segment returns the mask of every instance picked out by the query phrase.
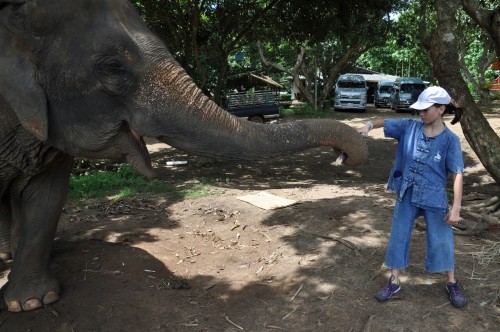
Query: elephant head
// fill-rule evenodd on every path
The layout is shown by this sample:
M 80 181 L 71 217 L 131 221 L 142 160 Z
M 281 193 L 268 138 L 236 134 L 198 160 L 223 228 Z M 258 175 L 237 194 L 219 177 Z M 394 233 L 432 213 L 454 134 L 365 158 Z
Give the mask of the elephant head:
M 25 0 L 0 0 L 0 78 L 0 94 L 5 99 L 23 127 L 40 140 L 70 155 L 91 158 L 124 159 L 136 170 L 149 178 L 153 175 L 147 151 L 142 136 L 155 137 L 170 145 L 195 154 L 228 159 L 254 159 L 267 158 L 319 146 L 330 146 L 346 154 L 345 165 L 361 164 L 367 157 L 366 145 L 358 133 L 345 124 L 332 120 L 301 121 L 277 125 L 256 124 L 234 117 L 206 97 L 172 56 L 164 45 L 145 25 L 129 0 Z

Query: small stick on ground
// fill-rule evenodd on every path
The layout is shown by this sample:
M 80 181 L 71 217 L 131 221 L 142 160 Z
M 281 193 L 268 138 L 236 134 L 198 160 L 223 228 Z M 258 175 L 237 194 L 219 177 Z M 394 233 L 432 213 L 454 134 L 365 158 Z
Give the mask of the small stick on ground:
M 118 270 L 101 270 L 85 269 L 84 272 L 88 272 L 104 274 L 114 274 L 112 275 L 122 274 L 122 271 Z
M 282 320 L 284 320 L 296 311 L 299 307 L 298 307 L 294 309 L 283 317 Z
M 378 276 L 382 273 L 382 270 L 379 269 L 379 271 L 373 275 L 369 281 L 365 284 L 365 288 L 363 289 L 367 290 L 369 283 L 370 283 Z
M 49 306 L 45 307 L 56 317 L 59 318 L 60 316 L 60 315 L 56 310 Z
M 446 302 L 440 305 L 435 307 L 437 309 L 445 306 L 449 304 L 450 304 L 450 302 Z
M 371 316 L 370 316 L 363 330 L 363 332 L 370 332 L 371 330 L 371 326 L 372 328 L 373 321 L 376 316 L 377 315 L 373 315 Z
M 262 234 L 265 238 L 266 236 L 267 242 L 272 242 L 271 238 L 266 234 L 262 231 L 258 231 L 258 233 Z
M 295 293 L 292 297 L 290 301 L 291 302 L 293 302 L 295 298 L 301 290 L 303 288 L 303 284 L 301 284 L 297 291 Z
M 352 250 L 354 250 L 356 255 L 360 255 L 359 250 L 359 248 L 353 243 L 338 236 L 332 235 L 325 235 L 304 231 L 303 229 L 297 228 L 301 231 L 309 235 L 325 239 L 336 241 L 342 244 Z
M 236 324 L 230 320 L 228 316 L 224 315 L 225 320 L 230 324 L 241 330 L 244 330 L 244 328 Z

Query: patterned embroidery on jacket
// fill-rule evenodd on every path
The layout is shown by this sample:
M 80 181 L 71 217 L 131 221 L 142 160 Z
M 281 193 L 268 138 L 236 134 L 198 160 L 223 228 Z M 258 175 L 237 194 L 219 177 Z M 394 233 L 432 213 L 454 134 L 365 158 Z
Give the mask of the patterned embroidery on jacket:
M 439 152 L 439 150 L 436 155 L 435 157 L 434 155 L 434 161 L 439 162 L 441 161 L 441 156 Z

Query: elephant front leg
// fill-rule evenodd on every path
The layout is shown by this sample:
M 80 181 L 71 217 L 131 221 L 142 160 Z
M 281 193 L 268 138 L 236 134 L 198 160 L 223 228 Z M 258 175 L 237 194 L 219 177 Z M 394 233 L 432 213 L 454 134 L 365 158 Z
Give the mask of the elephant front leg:
M 49 263 L 51 248 L 57 225 L 67 194 L 72 163 L 73 158 L 65 158 L 64 160 L 29 179 L 26 185 L 19 192 L 11 196 L 12 200 L 13 254 L 14 261 L 8 278 L 8 282 L 3 289 L 4 300 L 9 311 L 15 312 L 32 310 L 57 301 L 60 295 L 59 283 L 50 272 Z

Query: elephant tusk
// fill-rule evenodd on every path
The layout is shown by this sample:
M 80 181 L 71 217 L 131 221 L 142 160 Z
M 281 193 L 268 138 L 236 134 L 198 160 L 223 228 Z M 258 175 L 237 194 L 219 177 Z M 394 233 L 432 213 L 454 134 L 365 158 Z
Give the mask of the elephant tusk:
M 333 164 L 334 166 L 338 166 L 342 165 L 344 161 L 347 157 L 347 155 L 345 153 L 341 152 L 340 156 L 337 158 Z
M 134 129 L 133 129 L 129 127 L 132 134 L 134 138 L 135 138 L 137 142 L 141 143 L 141 141 L 142 137 L 135 132 Z
M 338 166 L 342 165 L 347 157 L 347 156 L 344 152 L 340 151 L 340 155 L 339 156 L 332 165 L 337 166 Z M 366 133 L 362 132 L 358 133 L 363 137 L 365 138 L 367 137 Z

